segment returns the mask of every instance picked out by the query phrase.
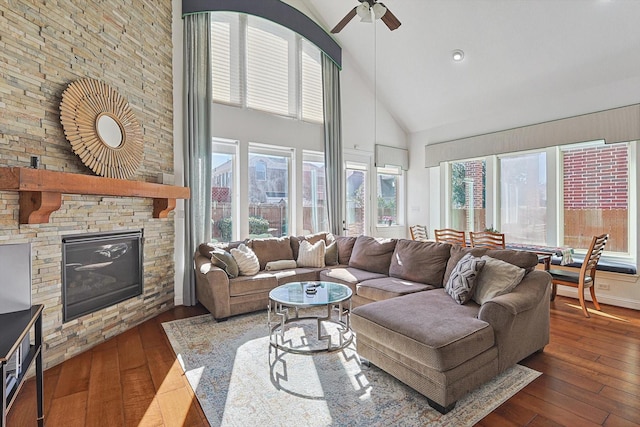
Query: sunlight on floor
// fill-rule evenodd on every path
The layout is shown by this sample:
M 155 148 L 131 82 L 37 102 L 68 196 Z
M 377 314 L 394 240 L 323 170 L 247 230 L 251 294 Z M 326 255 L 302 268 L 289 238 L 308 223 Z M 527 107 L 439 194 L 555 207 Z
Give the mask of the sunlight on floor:
M 629 323 L 629 320 L 616 316 L 608 314 L 602 311 L 598 311 L 594 309 L 588 308 L 587 307 L 587 311 L 591 314 L 589 315 L 596 315 L 601 317 L 619 321 L 627 323 Z M 582 311 L 582 307 L 579 305 L 574 304 L 566 303 L 567 306 L 573 308 L 577 310 Z

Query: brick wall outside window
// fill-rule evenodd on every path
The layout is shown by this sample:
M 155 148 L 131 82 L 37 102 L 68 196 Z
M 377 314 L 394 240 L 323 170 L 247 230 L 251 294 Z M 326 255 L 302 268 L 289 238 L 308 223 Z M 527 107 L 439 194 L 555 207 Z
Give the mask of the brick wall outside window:
M 629 184 L 628 173 L 628 150 L 626 145 L 613 145 L 584 148 L 568 151 L 564 153 L 563 165 L 564 169 L 564 201 L 565 209 L 587 209 L 591 208 L 608 209 L 627 209 Z
M 564 201 L 564 245 L 579 249 L 587 249 L 594 235 L 608 233 L 610 237 L 606 247 L 606 251 L 628 253 L 628 216 L 629 192 L 628 148 L 626 144 L 610 145 L 582 148 L 565 151 L 563 159 Z

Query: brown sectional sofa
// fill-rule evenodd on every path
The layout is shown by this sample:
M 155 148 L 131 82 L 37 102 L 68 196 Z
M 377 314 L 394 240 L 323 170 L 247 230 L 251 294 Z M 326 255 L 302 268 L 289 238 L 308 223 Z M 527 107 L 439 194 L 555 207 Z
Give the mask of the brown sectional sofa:
M 312 243 L 320 239 L 337 246 L 337 264 L 319 268 L 297 268 L 272 272 L 261 271 L 256 275 L 229 279 L 223 270 L 213 265 L 208 257 L 209 245 L 201 245 L 195 255 L 196 291 L 198 299 L 219 320 L 236 314 L 266 309 L 269 291 L 279 285 L 293 281 L 316 280 L 334 281 L 348 286 L 353 290 L 351 324 L 355 332 L 358 354 L 426 396 L 433 407 L 444 413 L 452 409 L 459 398 L 536 351 L 542 350 L 549 340 L 550 277 L 546 272 L 535 270 L 538 260 L 534 253 L 506 250 L 467 249 L 442 243 L 389 239 L 376 239 L 366 236 L 342 237 L 321 234 L 307 237 L 293 237 L 245 242 L 256 251 L 262 269 L 270 259 L 296 259 L 300 239 L 309 239 Z M 475 256 L 486 255 L 526 269 L 526 275 L 512 292 L 492 298 L 480 305 L 473 301 L 460 305 L 445 291 L 444 286 L 459 260 L 469 251 Z

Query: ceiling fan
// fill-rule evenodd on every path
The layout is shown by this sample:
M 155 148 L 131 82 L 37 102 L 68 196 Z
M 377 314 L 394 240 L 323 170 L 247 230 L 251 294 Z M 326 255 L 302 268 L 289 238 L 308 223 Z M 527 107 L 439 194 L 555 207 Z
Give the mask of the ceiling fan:
M 331 33 L 338 33 L 357 15 L 361 18 L 361 22 L 371 22 L 375 19 L 381 19 L 391 31 L 397 29 L 401 24 L 400 22 L 392 12 L 382 3 L 375 0 L 357 0 L 360 1 L 360 5 L 353 8 L 331 31 Z

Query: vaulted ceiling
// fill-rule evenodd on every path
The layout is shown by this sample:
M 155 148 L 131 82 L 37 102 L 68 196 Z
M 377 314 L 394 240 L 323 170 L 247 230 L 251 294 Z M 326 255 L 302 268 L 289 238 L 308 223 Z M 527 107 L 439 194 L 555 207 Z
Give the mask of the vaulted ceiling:
M 346 67 L 352 67 L 377 89 L 377 95 L 409 135 L 421 135 L 433 142 L 490 132 L 632 104 L 640 103 L 640 0 L 384 0 L 385 5 L 402 21 L 401 27 L 391 33 L 380 20 L 374 25 L 360 22 L 356 16 L 335 38 L 347 53 Z M 360 3 L 356 0 L 302 0 L 326 29 L 330 30 L 352 8 Z M 464 61 L 457 63 L 452 60 L 452 50 L 464 50 Z

